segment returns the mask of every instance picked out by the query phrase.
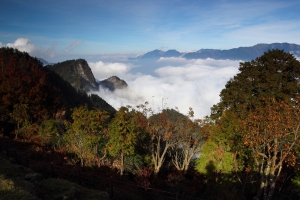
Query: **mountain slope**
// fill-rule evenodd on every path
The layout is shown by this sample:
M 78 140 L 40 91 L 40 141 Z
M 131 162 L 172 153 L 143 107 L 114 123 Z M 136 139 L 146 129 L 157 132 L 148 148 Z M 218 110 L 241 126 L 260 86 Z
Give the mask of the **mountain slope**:
M 86 60 L 82 59 L 78 59 L 76 60 L 70 60 L 55 64 L 51 66 L 51 65 L 45 66 L 49 69 L 52 70 L 58 74 L 65 80 L 71 84 L 76 90 L 80 91 L 84 91 L 88 92 L 92 90 L 98 90 L 98 84 L 95 79 L 90 67 L 89 66 Z

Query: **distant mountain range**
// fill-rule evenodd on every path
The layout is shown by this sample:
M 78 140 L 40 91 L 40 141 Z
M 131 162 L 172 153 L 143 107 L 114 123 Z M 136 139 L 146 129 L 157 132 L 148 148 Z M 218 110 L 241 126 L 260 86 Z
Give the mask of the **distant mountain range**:
M 269 50 L 276 49 L 285 50 L 283 51 L 291 53 L 294 55 L 300 57 L 300 45 L 287 43 L 273 43 L 271 44 L 258 44 L 251 47 L 240 47 L 227 50 L 211 49 L 201 49 L 197 51 L 193 52 L 180 52 L 176 50 L 170 50 L 166 51 L 158 50 L 154 50 L 146 53 L 135 58 L 129 58 L 132 59 L 158 59 L 161 57 L 182 57 L 188 59 L 203 59 L 210 58 L 220 60 L 222 59 L 237 60 L 249 61 L 256 58 L 261 56 L 265 52 Z

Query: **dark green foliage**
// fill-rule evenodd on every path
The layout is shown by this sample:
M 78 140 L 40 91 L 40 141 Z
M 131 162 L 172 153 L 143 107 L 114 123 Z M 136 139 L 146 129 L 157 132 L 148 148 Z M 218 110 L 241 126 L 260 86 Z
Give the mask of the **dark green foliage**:
M 213 106 L 211 116 L 215 119 L 221 116 L 224 111 L 228 109 L 232 109 L 242 117 L 249 109 L 263 106 L 259 99 L 271 97 L 279 101 L 291 102 L 290 100 L 295 98 L 299 93 L 300 89 L 298 82 L 300 75 L 300 64 L 293 55 L 280 50 L 273 50 L 265 53 L 261 56 L 249 62 L 240 63 L 240 73 L 238 74 L 226 84 L 225 89 L 222 90 L 220 95 L 221 99 L 219 103 Z
M 89 97 L 89 101 L 90 101 L 92 106 L 106 111 L 112 114 L 115 114 L 116 112 L 116 111 L 113 107 L 100 97 L 99 96 L 95 94 L 91 94 Z
M 61 147 L 63 142 L 63 135 L 65 131 L 65 126 L 63 122 L 64 121 L 51 119 L 50 120 L 46 120 L 41 123 L 38 129 L 39 138 L 42 143 L 51 146 L 53 149 L 57 149 Z
M 109 155 L 116 156 L 120 157 L 120 174 L 123 175 L 124 167 L 124 159 L 127 155 L 132 157 L 131 161 L 131 165 L 138 167 L 141 165 L 137 163 L 141 161 L 141 160 L 145 160 L 142 155 L 145 147 L 142 146 L 145 144 L 138 144 L 138 142 L 145 142 L 145 133 L 142 127 L 142 121 L 141 117 L 145 117 L 141 113 L 133 109 L 126 107 L 121 107 L 110 124 L 109 125 L 109 140 L 106 145 L 108 149 Z M 138 156 L 130 156 L 137 153 L 140 155 Z
M 107 112 L 99 110 L 100 109 L 89 110 L 87 106 L 81 106 L 73 110 L 72 116 L 73 122 L 69 126 L 68 130 L 66 134 L 64 134 L 64 141 L 65 139 L 67 149 L 71 152 L 76 154 L 81 161 L 81 167 L 89 161 L 97 160 L 99 161 L 98 165 L 100 168 L 100 162 L 102 157 L 106 155 L 106 149 L 104 148 L 107 137 L 107 118 L 110 116 Z

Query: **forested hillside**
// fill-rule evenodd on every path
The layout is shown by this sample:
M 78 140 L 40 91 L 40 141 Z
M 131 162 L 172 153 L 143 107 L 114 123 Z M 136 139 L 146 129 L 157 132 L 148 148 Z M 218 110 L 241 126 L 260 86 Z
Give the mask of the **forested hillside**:
M 58 75 L 42 66 L 41 62 L 25 53 L 11 48 L 1 48 L 0 51 L 1 75 L 0 80 L 0 93 L 1 99 L 0 110 L 1 116 L 0 120 L 2 124 L 7 124 L 13 121 L 17 122 L 18 126 L 40 123 L 44 120 L 55 118 L 68 118 L 70 115 L 70 109 L 82 105 L 88 105 L 90 108 L 95 107 L 114 113 L 115 109 L 112 107 L 101 98 L 95 95 L 89 96 L 84 92 L 77 92 L 70 84 L 66 82 Z

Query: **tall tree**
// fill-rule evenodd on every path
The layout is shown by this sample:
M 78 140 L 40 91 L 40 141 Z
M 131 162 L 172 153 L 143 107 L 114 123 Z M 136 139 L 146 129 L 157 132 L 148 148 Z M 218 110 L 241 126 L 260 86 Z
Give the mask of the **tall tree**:
M 100 158 L 99 151 L 100 146 L 104 146 L 101 143 L 105 137 L 106 131 L 105 132 L 106 125 L 106 121 L 109 116 L 110 115 L 106 112 L 98 109 L 94 110 L 88 110 L 87 106 L 81 106 L 73 110 L 72 117 L 73 121 L 70 125 L 68 132 L 64 136 L 66 143 L 67 147 L 70 151 L 74 153 L 80 158 L 81 166 L 84 166 L 84 162 L 96 158 Z M 105 151 L 104 149 L 101 150 Z
M 245 135 L 249 135 L 240 122 L 246 120 L 253 115 L 252 112 L 263 114 L 268 109 L 265 99 L 273 99 L 277 102 L 283 102 L 292 107 L 298 104 L 298 97 L 300 90 L 299 80 L 300 78 L 300 62 L 295 59 L 292 55 L 281 50 L 270 50 L 254 60 L 248 62 L 240 63 L 239 73 L 226 83 L 225 89 L 222 90 L 220 95 L 221 99 L 219 103 L 213 106 L 211 110 L 211 118 L 215 120 L 215 123 L 219 125 L 219 136 L 227 141 L 226 143 L 230 145 L 230 151 L 248 163 L 245 163 L 245 169 L 251 166 L 250 160 L 255 158 L 256 154 L 251 149 L 250 145 L 245 145 L 244 142 Z
M 120 156 L 120 175 L 123 175 L 124 169 L 124 156 L 129 155 L 134 153 L 138 136 L 140 131 L 138 124 L 136 122 L 135 114 L 136 110 L 131 110 L 127 107 L 121 107 L 117 113 L 115 117 L 110 124 L 108 129 L 109 139 L 107 145 L 108 150 L 111 155 L 116 156 L 116 155 Z
M 154 165 L 154 173 L 156 176 L 159 172 L 165 160 L 165 158 L 170 147 L 174 146 L 177 141 L 175 137 L 174 137 L 176 126 L 176 120 L 178 116 L 172 115 L 173 113 L 177 111 L 171 110 L 173 111 L 167 110 L 163 110 L 163 112 L 150 116 L 148 120 L 148 125 L 147 130 L 150 136 L 151 140 L 151 145 L 150 149 L 152 158 L 152 161 Z
M 276 182 L 281 172 L 284 162 L 288 163 L 290 165 L 295 165 L 296 157 L 293 150 L 300 144 L 300 106 L 290 105 L 282 101 L 279 102 L 272 98 L 262 100 L 266 104 L 264 109 L 255 109 L 250 111 L 248 117 L 242 121 L 243 131 L 243 143 L 251 148 L 254 160 L 261 177 L 260 186 L 256 198 L 260 200 L 262 192 L 263 192 L 264 199 L 271 199 L 274 191 Z

